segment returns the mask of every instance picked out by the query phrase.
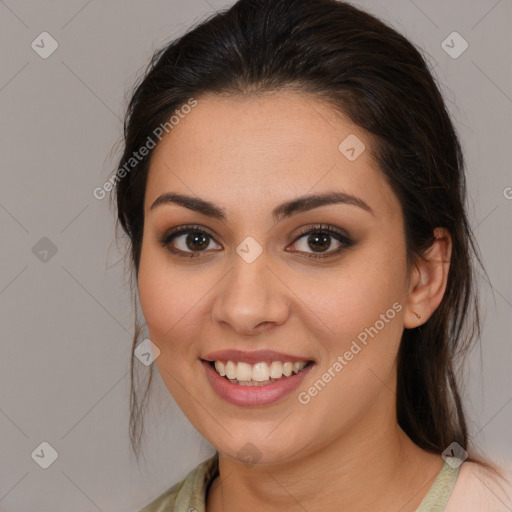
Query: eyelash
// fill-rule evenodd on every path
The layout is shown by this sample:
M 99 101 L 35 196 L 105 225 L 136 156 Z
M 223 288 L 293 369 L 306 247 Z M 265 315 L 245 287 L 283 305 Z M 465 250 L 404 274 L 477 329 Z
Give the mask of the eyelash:
M 306 235 L 315 234 L 327 234 L 334 238 L 343 244 L 339 249 L 325 253 L 319 254 L 299 252 L 302 254 L 306 254 L 306 258 L 313 259 L 319 259 L 332 257 L 339 254 L 346 249 L 353 245 L 353 241 L 341 232 L 336 229 L 326 225 L 322 224 L 310 227 L 298 234 L 293 243 L 295 243 Z M 163 235 L 159 240 L 160 244 L 165 248 L 172 253 L 182 257 L 194 258 L 199 256 L 204 251 L 195 251 L 189 252 L 171 248 L 170 244 L 174 239 L 180 235 L 193 233 L 204 234 L 213 239 L 215 239 L 210 233 L 196 225 L 186 225 L 174 229 Z

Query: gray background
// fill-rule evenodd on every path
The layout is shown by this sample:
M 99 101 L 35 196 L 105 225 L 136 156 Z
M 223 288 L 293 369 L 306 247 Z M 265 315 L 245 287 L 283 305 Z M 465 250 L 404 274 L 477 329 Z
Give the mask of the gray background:
M 129 451 L 128 434 L 129 362 L 131 341 L 132 309 L 120 251 L 115 244 L 113 214 L 106 199 L 97 201 L 91 193 L 116 168 L 124 109 L 132 83 L 147 64 L 153 51 L 226 2 L 210 0 L 124 2 L 120 0 L 26 1 L 0 0 L 2 62 L 0 77 L 2 184 L 0 191 L 1 248 L 0 295 L 2 355 L 0 359 L 0 511 L 134 511 L 147 504 L 213 452 L 189 424 L 170 397 L 157 374 L 148 414 L 146 460 L 138 467 Z M 491 281 L 479 279 L 485 316 L 481 348 L 472 352 L 467 381 L 471 434 L 487 454 L 496 460 L 511 460 L 512 391 L 511 356 L 512 277 L 511 262 L 512 175 L 510 171 L 512 131 L 511 36 L 512 4 L 511 0 L 354 1 L 384 19 L 424 49 L 441 85 L 460 134 L 467 156 L 470 199 L 469 212 Z M 31 47 L 31 42 L 46 30 L 60 45 L 51 56 L 44 60 Z M 45 440 L 60 455 L 48 469 L 42 469 L 30 455 Z M 470 44 L 467 50 L 455 60 L 440 45 L 455 30 Z M 42 237 L 47 237 L 58 250 L 42 261 L 34 254 Z

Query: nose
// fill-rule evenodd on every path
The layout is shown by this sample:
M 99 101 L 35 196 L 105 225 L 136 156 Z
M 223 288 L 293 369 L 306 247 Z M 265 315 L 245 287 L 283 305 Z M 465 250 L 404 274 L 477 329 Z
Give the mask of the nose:
M 289 291 L 276 272 L 270 268 L 269 260 L 264 253 L 251 263 L 247 262 L 236 253 L 233 259 L 233 266 L 226 276 L 216 288 L 217 294 L 214 299 L 212 310 L 212 316 L 214 321 L 233 330 L 240 335 L 255 335 L 268 330 L 285 322 L 289 314 Z

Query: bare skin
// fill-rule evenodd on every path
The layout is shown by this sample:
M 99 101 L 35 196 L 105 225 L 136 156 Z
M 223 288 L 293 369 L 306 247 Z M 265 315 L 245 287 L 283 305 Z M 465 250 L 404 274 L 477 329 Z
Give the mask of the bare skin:
M 152 157 L 145 196 L 144 232 L 138 282 L 141 305 L 151 339 L 162 352 L 155 361 L 165 384 L 191 423 L 219 452 L 220 477 L 214 482 L 207 497 L 207 512 L 314 510 L 351 512 L 369 510 L 412 512 L 417 508 L 443 464 L 442 458 L 418 448 L 397 425 L 395 407 L 396 369 L 395 360 L 403 330 L 423 324 L 437 308 L 445 292 L 451 248 L 449 232 L 438 227 L 437 239 L 427 257 L 408 270 L 405 257 L 404 223 L 400 203 L 379 172 L 371 153 L 371 140 L 367 133 L 312 96 L 285 91 L 248 98 L 201 96 L 196 107 L 159 143 Z M 301 356 L 316 363 L 296 391 L 275 403 L 264 406 L 237 406 L 221 398 L 209 384 L 200 359 L 210 351 L 228 349 L 250 351 L 265 349 Z M 274 207 L 302 196 L 340 191 L 363 200 L 372 212 L 353 204 L 329 204 L 276 220 L 271 217 Z M 150 208 L 159 195 L 170 192 L 202 198 L 225 210 L 225 222 L 171 202 Z M 320 224 L 342 230 L 353 243 L 349 246 L 332 237 L 324 258 L 307 258 L 318 253 L 303 232 Z M 334 375 L 332 365 L 366 327 L 379 325 L 378 332 Z M 196 250 L 190 235 L 181 233 L 166 248 L 158 241 L 173 228 L 189 224 L 208 232 L 204 248 Z M 367 148 L 352 162 L 337 147 L 349 134 L 354 134 Z M 250 235 L 263 251 L 250 265 L 235 250 Z M 306 403 L 298 399 L 298 392 L 305 393 L 331 368 L 331 380 Z M 253 464 L 246 465 L 242 454 L 248 442 L 257 447 Z M 169 247 L 185 252 L 185 257 L 170 252 Z

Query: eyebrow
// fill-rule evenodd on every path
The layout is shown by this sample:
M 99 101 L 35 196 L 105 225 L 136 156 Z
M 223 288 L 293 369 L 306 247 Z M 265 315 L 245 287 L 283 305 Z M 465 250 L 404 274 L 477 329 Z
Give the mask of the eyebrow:
M 272 217 L 276 222 L 289 217 L 296 213 L 308 211 L 323 206 L 333 204 L 344 204 L 356 206 L 364 210 L 373 215 L 375 214 L 371 207 L 362 199 L 342 192 L 332 192 L 324 194 L 306 195 L 283 203 L 272 210 Z M 153 210 L 158 207 L 165 204 L 177 204 L 206 216 L 220 220 L 222 222 L 226 222 L 227 218 L 226 211 L 211 202 L 195 197 L 170 192 L 160 195 L 152 204 L 149 210 Z

